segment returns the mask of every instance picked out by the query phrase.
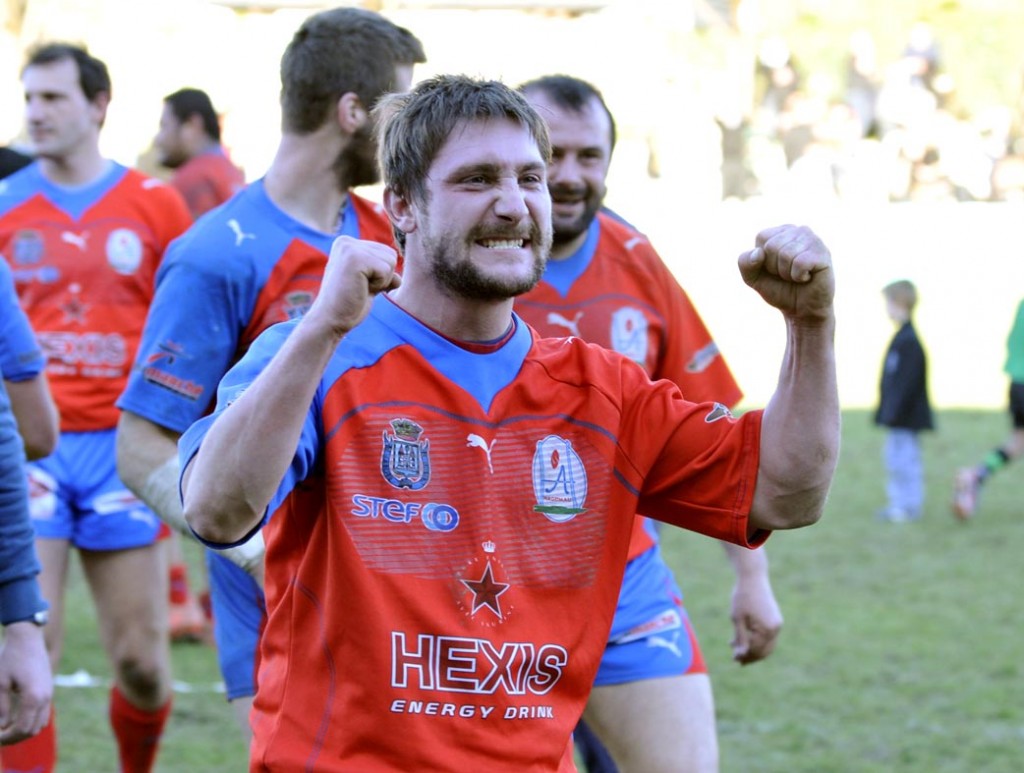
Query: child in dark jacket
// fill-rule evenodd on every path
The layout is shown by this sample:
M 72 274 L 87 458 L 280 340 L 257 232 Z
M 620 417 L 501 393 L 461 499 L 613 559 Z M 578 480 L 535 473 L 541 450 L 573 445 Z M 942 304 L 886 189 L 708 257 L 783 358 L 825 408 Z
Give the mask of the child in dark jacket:
M 917 301 L 917 290 L 909 280 L 898 280 L 887 285 L 882 289 L 889 315 L 898 328 L 888 347 L 883 364 L 879 393 L 879 403 L 874 419 L 877 425 L 888 428 L 884 448 L 884 461 L 887 473 L 887 504 L 878 514 L 880 519 L 894 522 L 916 520 L 921 517 L 924 500 L 924 479 L 919 432 L 935 428 L 927 387 L 927 359 L 912 322 L 912 314 Z

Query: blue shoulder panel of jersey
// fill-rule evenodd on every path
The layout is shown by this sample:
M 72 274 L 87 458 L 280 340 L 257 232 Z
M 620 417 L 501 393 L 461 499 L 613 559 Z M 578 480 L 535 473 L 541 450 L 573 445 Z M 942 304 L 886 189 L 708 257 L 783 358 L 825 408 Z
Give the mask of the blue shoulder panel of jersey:
M 494 352 L 480 353 L 468 351 L 428 328 L 385 297 L 377 297 L 371 314 L 396 337 L 418 350 L 434 369 L 472 395 L 484 411 L 488 411 L 496 394 L 511 383 L 519 372 L 532 343 L 532 336 L 527 325 L 517 316 L 513 314 L 513 323 L 516 328 L 510 340 Z M 388 348 L 394 346 L 388 341 Z
M 586 240 L 574 254 L 562 260 L 548 260 L 542 279 L 553 287 L 564 298 L 571 289 L 573 284 L 583 273 L 589 265 L 595 253 L 600 235 L 600 227 L 598 219 L 594 218 L 588 229 Z
M 83 186 L 67 187 L 54 184 L 44 176 L 39 163 L 33 163 L 6 179 L 0 193 L 0 214 L 17 206 L 36 194 L 41 194 L 50 202 L 76 220 L 80 218 L 85 211 L 99 201 L 122 180 L 129 170 L 122 165 L 110 160 L 108 168 L 100 178 Z

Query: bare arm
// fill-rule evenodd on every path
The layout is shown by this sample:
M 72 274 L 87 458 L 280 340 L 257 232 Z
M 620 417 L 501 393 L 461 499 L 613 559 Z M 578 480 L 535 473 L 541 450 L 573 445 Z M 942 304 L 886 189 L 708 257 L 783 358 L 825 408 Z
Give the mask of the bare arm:
M 734 628 L 734 636 L 731 642 L 734 660 L 744 665 L 767 658 L 773 651 L 783 623 L 781 611 L 771 588 L 767 556 L 763 547 L 753 550 L 722 541 L 723 548 L 734 569 L 736 580 L 732 593 L 731 616 Z
M 259 523 L 269 502 L 292 461 L 308 411 L 324 371 L 340 340 L 365 317 L 375 294 L 399 285 L 400 279 L 395 272 L 397 253 L 383 245 L 339 236 L 333 246 L 321 289 L 312 307 L 262 373 L 213 423 L 199 450 L 186 469 L 183 484 L 185 518 L 197 534 L 210 541 L 227 543 L 240 540 Z
M 777 388 L 763 412 L 759 470 L 750 520 L 751 528 L 786 529 L 809 525 L 820 519 L 838 459 L 840 435 L 840 420 L 834 346 L 835 320 L 833 302 L 835 287 L 831 256 L 819 238 L 809 228 L 786 225 L 764 230 L 757 237 L 756 248 L 739 256 L 739 267 L 745 282 L 760 293 L 764 300 L 784 313 L 787 331 L 787 343 Z
M 10 401 L 12 410 L 24 445 L 26 458 L 32 460 L 48 456 L 56 447 L 59 430 L 59 414 L 52 398 L 45 373 L 41 373 L 36 377 L 22 381 L 5 381 L 5 385 Z

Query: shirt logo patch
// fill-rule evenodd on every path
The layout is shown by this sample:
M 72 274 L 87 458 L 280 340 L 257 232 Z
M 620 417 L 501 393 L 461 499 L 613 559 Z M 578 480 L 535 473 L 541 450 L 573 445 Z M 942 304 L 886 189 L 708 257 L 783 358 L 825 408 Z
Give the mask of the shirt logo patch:
M 532 474 L 534 494 L 537 502 L 533 509 L 543 514 L 550 520 L 557 523 L 567 522 L 584 511 L 588 485 L 587 474 L 581 458 L 573 448 L 570 441 L 555 435 L 549 435 L 537 443 L 532 465 Z
M 486 456 L 487 464 L 490 472 L 493 476 L 494 472 L 491 455 L 496 439 L 489 444 L 479 435 L 471 433 L 467 437 L 467 447 L 474 447 L 482 449 Z
M 141 263 L 143 251 L 141 239 L 134 231 L 124 228 L 119 228 L 111 232 L 107 240 L 106 249 L 108 262 L 117 273 L 127 275 L 134 273 Z
M 241 225 L 237 219 L 232 218 L 225 223 L 231 230 L 235 236 L 235 246 L 240 247 L 246 238 L 254 240 L 257 238 L 254 234 L 243 231 Z
M 429 449 L 429 440 L 420 440 L 423 428 L 408 418 L 397 418 L 389 422 L 395 433 L 390 433 L 385 430 L 383 434 L 383 448 L 381 460 L 381 472 L 386 481 L 395 488 L 417 491 L 425 487 L 429 481 L 430 474 Z
M 579 311 L 570 319 L 558 312 L 549 312 L 546 320 L 549 325 L 563 327 L 568 331 L 569 335 L 582 338 L 578 326 L 578 324 L 584 313 L 583 311 Z
M 712 364 L 719 354 L 719 349 L 713 340 L 697 351 L 686 365 L 685 368 L 688 373 L 700 373 L 704 371 Z
M 44 242 L 39 232 L 34 230 L 22 230 L 15 234 L 13 248 L 13 261 L 19 265 L 31 265 L 37 263 L 42 259 L 44 252 Z
M 648 321 L 641 311 L 635 308 L 623 307 L 613 313 L 611 321 L 611 341 L 613 349 L 640 364 L 645 365 L 648 353 Z
M 716 402 L 710 412 L 705 417 L 705 423 L 712 423 L 724 418 L 732 419 L 733 417 L 730 411 L 725 405 Z
M 504 619 L 500 603 L 500 598 L 511 586 L 507 583 L 499 582 L 495 579 L 491 561 L 488 560 L 479 579 L 461 579 L 460 581 L 472 595 L 470 615 L 474 617 L 479 610 L 486 608 L 499 620 Z

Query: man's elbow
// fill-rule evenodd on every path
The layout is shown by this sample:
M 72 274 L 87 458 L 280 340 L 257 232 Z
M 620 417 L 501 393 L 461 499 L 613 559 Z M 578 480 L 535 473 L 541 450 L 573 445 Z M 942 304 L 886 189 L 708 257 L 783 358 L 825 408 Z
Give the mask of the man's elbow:
M 26 459 L 30 461 L 41 459 L 52 454 L 56 447 L 59 435 L 56 424 L 51 425 L 44 423 L 28 432 L 24 433 L 22 437 Z

